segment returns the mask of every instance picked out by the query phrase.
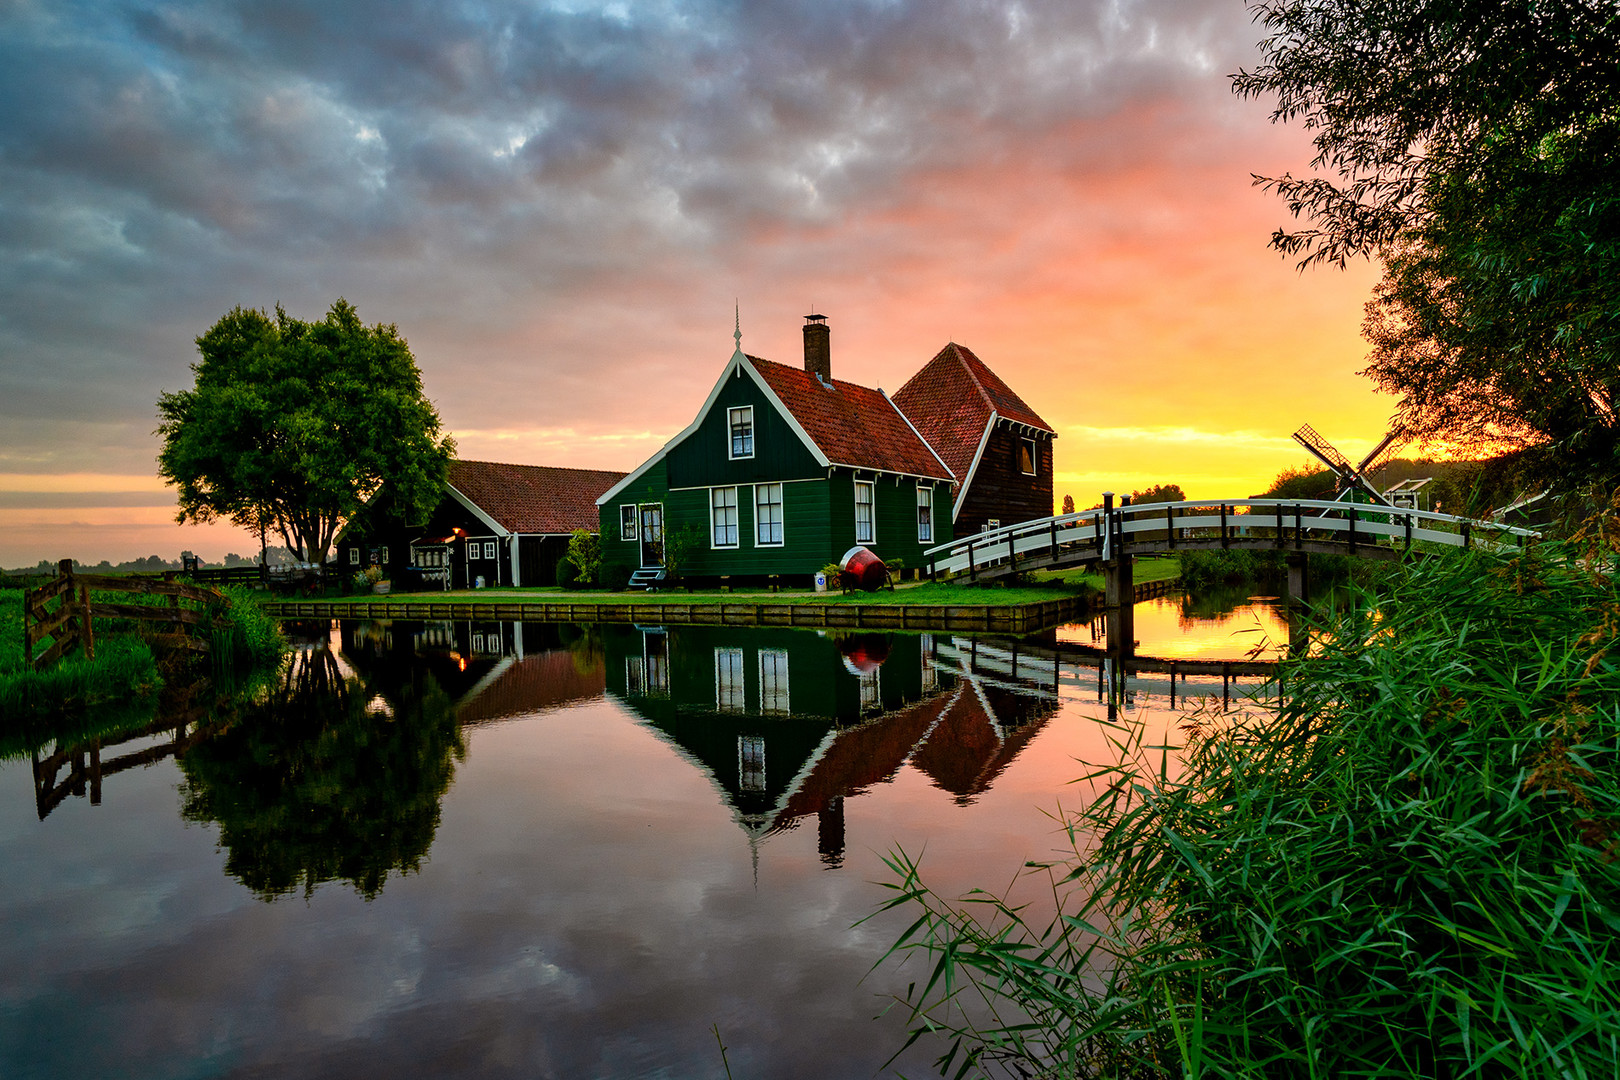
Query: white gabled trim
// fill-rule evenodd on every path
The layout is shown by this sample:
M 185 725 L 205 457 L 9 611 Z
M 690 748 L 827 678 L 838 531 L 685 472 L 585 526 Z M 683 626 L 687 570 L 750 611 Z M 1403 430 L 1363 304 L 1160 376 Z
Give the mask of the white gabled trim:
M 701 406 L 693 421 L 674 436 L 657 452 L 596 500 L 597 507 L 605 505 L 630 486 L 667 455 L 672 448 L 694 433 L 702 424 L 715 404 L 728 378 L 739 377 L 742 370 L 746 370 L 766 398 L 787 421 L 820 466 L 827 467 L 832 464 L 753 366 L 747 362 L 747 357 L 738 349 L 734 353 Z M 756 425 L 756 440 L 759 433 Z
M 938 454 L 929 442 L 920 432 L 907 416 L 880 387 L 878 391 L 891 406 L 898 415 L 902 418 L 921 444 L 927 449 L 941 467 L 945 478 L 956 480 L 955 474 Z
M 953 526 L 959 515 L 960 510 L 987 445 L 990 436 L 999 418 L 998 412 L 992 409 L 966 477 L 963 481 L 958 497 L 953 501 L 952 520 Z
M 511 535 L 510 531 L 493 518 L 467 496 L 452 485 L 447 482 L 445 490 L 465 507 L 480 521 L 492 530 L 492 534 L 496 537 L 505 537 Z

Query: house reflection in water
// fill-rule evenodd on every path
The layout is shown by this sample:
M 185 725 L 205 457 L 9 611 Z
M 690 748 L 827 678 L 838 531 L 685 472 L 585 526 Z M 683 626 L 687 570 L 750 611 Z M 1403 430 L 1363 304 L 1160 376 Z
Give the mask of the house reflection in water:
M 1004 681 L 995 686 L 940 661 L 940 650 L 931 635 L 872 633 L 833 634 L 770 628 L 603 626 L 607 690 L 708 775 L 752 841 L 816 818 L 821 856 L 828 865 L 840 865 L 845 847 L 843 801 L 891 779 L 908 763 L 965 804 L 987 789 L 1058 707 L 1054 696 L 1028 693 Z
M 605 686 L 601 646 L 597 628 L 560 624 L 460 620 L 424 621 L 398 620 L 342 623 L 342 657 L 388 693 L 404 692 L 429 677 L 452 699 L 458 724 L 464 728 L 508 720 L 600 698 Z

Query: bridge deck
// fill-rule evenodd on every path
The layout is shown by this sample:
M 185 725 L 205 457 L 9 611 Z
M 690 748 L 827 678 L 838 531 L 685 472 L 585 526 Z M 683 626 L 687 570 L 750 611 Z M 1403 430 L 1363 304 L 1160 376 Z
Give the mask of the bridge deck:
M 1098 509 L 1027 522 L 966 536 L 927 550 L 932 575 L 986 580 L 1037 569 L 1058 569 L 1109 561 L 1124 555 L 1145 555 L 1216 549 L 1271 549 L 1305 553 L 1346 554 L 1361 558 L 1390 560 L 1418 547 L 1520 547 L 1538 534 L 1530 530 L 1432 512 L 1316 500 L 1241 499 L 1216 502 L 1187 502 Z

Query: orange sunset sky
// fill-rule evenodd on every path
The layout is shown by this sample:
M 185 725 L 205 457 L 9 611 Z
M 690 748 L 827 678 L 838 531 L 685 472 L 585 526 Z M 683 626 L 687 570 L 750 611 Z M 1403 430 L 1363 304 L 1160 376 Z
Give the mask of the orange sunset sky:
M 1307 421 L 1352 456 L 1380 437 L 1394 405 L 1357 374 L 1366 350 L 1358 330 L 1377 267 L 1300 271 L 1265 246 L 1287 211 L 1250 176 L 1309 170 L 1307 133 L 1269 123 L 1269 103 L 1234 98 L 1226 76 L 1257 61 L 1258 30 L 1240 1 L 1225 2 L 505 3 L 21 3 L 0 7 L 0 565 L 256 551 L 257 540 L 226 526 L 175 526 L 173 496 L 155 476 L 157 395 L 190 386 L 195 337 L 237 303 L 317 319 L 339 294 L 407 336 L 444 423 L 466 458 L 630 470 L 690 420 L 730 353 L 734 304 L 749 353 L 797 363 L 802 316 L 813 308 L 829 317 L 835 376 L 894 391 L 950 339 L 971 347 L 1058 430 L 1056 491 L 1088 506 L 1101 494 L 1178 481 L 1192 497 L 1250 495 L 1307 457 L 1288 436 Z

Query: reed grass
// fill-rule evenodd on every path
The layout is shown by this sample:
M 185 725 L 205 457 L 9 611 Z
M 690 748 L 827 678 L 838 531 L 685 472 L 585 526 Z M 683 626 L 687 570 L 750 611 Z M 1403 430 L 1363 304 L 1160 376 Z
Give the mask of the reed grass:
M 1620 589 L 1612 577 L 1581 568 L 1612 564 L 1612 554 L 1551 548 L 1511 558 L 1464 554 L 1411 568 L 1328 616 L 1320 652 L 1285 664 L 1285 706 L 1238 717 L 1192 716 L 1177 766 L 1128 741 L 1120 760 L 1087 776 L 1097 797 L 1064 819 L 1073 855 L 1028 869 L 1049 877 L 1059 915 L 1048 919 L 986 892 L 950 902 L 929 891 L 916 860 L 893 854 L 890 907 L 915 916 L 890 953 L 926 955 L 928 976 L 906 994 L 914 1037 L 944 1036 L 940 1069 L 953 1075 L 1271 1077 L 1615 1077 L 1620 1069 L 1620 884 L 1620 671 L 1610 653 L 1620 633 Z

